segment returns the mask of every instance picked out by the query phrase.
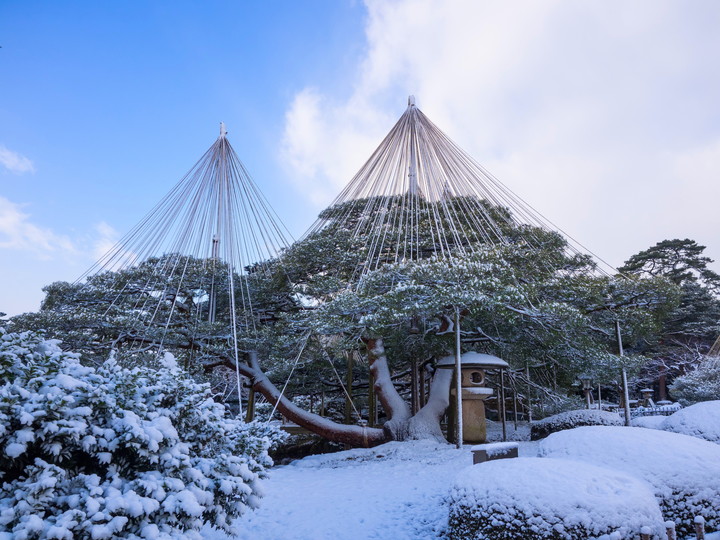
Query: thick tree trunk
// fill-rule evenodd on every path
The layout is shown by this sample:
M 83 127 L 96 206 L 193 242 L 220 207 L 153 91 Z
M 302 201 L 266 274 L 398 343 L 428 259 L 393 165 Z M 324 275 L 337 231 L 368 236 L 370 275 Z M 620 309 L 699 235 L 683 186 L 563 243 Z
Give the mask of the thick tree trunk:
M 392 440 L 425 439 L 444 441 L 440 425 L 440 420 L 449 404 L 449 393 L 453 370 L 438 370 L 432 380 L 427 404 L 413 417 L 408 403 L 399 395 L 392 382 L 385 352 L 381 339 L 367 340 L 370 369 L 375 382 L 374 388 L 388 418 L 382 429 L 353 425 L 340 424 L 300 408 L 287 399 L 273 383 L 269 380 L 260 367 L 255 352 L 248 353 L 248 364 L 239 364 L 241 374 L 250 379 L 252 390 L 260 393 L 287 418 L 299 425 L 329 440 L 357 447 L 370 447 Z
M 434 439 L 440 442 L 447 442 L 441 430 L 440 421 L 449 405 L 450 389 L 453 374 L 453 370 L 447 369 L 439 369 L 434 375 L 430 388 L 430 394 L 426 405 L 422 407 L 418 413 L 411 418 L 408 423 L 408 438 L 413 439 Z
M 388 417 L 383 427 L 390 440 L 402 440 L 406 438 L 408 423 L 412 415 L 410 408 L 403 398 L 399 395 L 392 382 L 384 346 L 381 338 L 366 340 L 370 370 L 375 382 L 374 389 Z
M 274 406 L 277 402 L 277 409 L 286 417 L 297 424 L 329 440 L 346 444 L 357 447 L 368 447 L 377 445 L 389 440 L 383 429 L 339 424 L 298 407 L 285 397 L 281 393 L 266 376 L 259 366 L 256 354 L 252 351 L 249 355 L 249 364 L 240 364 L 239 368 L 242 374 L 250 379 L 252 387 L 256 392 L 260 392 Z

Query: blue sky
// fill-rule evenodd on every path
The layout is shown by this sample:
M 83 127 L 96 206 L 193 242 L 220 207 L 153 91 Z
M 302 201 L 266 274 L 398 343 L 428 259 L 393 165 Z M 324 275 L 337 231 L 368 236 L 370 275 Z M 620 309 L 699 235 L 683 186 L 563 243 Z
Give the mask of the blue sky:
M 421 109 L 486 168 L 557 224 L 614 265 L 664 238 L 690 237 L 708 246 L 707 255 L 720 260 L 720 103 L 720 34 L 720 4 L 712 1 L 519 1 L 502 3 L 467 0 L 200 2 L 2 1 L 0 11 L 0 310 L 12 314 L 38 308 L 43 284 L 77 278 L 115 238 L 128 230 L 179 180 L 218 135 L 218 122 L 225 121 L 235 150 L 293 234 L 299 236 L 365 160 L 404 109 L 408 93 L 416 94 Z
M 124 234 L 175 184 L 217 137 L 220 120 L 227 124 L 231 141 L 251 174 L 295 234 L 300 234 L 314 218 L 314 210 L 297 208 L 297 197 L 290 196 L 277 153 L 282 135 L 286 108 L 295 93 L 311 83 L 343 91 L 363 47 L 364 5 L 351 1 L 269 2 L 5 2 L 0 3 L 0 146 L 32 162 L 32 170 L 0 166 L 0 195 L 27 217 L 23 224 L 38 227 L 13 241 L 7 225 L 0 235 L 0 311 L 11 313 L 38 308 L 42 286 L 56 280 L 75 280 L 93 261 L 109 227 Z M 11 209 L 0 206 L 6 220 Z

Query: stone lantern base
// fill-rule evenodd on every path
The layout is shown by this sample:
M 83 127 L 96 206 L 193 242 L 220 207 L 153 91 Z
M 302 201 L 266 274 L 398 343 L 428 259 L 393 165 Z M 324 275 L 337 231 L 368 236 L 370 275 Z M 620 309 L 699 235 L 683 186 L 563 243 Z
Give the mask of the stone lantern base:
M 468 443 L 477 444 L 486 442 L 487 438 L 487 426 L 486 422 L 484 400 L 493 395 L 493 389 L 485 387 L 479 387 L 475 388 L 462 388 L 462 414 L 463 436 L 463 442 Z M 455 393 L 454 389 L 450 391 L 453 398 Z

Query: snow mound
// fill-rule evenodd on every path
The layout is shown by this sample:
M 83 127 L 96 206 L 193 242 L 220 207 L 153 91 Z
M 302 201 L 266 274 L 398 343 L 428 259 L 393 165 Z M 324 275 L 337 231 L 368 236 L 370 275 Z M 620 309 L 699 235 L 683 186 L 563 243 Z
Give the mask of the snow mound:
M 439 462 L 446 459 L 445 451 L 453 446 L 446 443 L 440 443 L 428 440 L 420 440 L 418 441 L 393 441 L 368 449 L 358 448 L 327 454 L 312 455 L 291 463 L 290 466 L 306 468 L 315 468 L 319 469 L 330 468 L 334 469 L 355 466 L 362 467 L 368 462 L 388 461 L 393 462 L 418 462 L 421 455 L 423 463 L 430 463 Z
M 696 437 L 720 444 L 720 400 L 715 400 L 698 403 L 682 409 L 668 417 L 666 417 L 660 428 L 664 430 Z
M 635 427 L 639 427 L 653 429 L 662 429 L 662 425 L 668 417 L 664 416 L 639 416 L 641 417 L 636 417 L 631 420 L 631 425 Z
M 581 409 L 561 413 L 549 417 L 534 423 L 531 428 L 531 440 L 538 440 L 546 437 L 552 433 L 577 427 L 584 426 L 602 425 L 609 426 L 619 426 L 624 424 L 619 415 L 615 413 L 593 409 Z
M 720 446 L 694 437 L 657 430 L 633 427 L 593 426 L 555 433 L 539 444 L 539 456 L 556 458 L 568 458 L 616 469 L 643 479 L 652 485 L 664 515 L 676 523 L 680 537 L 691 533 L 694 516 L 701 515 L 706 519 L 711 530 L 720 528 Z
M 642 527 L 648 527 L 659 537 L 663 534 L 664 526 L 660 508 L 650 485 L 639 479 L 618 471 L 562 459 L 518 458 L 486 462 L 463 470 L 455 481 L 449 496 L 450 511 L 448 537 L 454 540 L 473 539 L 501 540 L 509 538 L 570 540 L 603 537 L 617 531 L 624 537 L 636 537 Z

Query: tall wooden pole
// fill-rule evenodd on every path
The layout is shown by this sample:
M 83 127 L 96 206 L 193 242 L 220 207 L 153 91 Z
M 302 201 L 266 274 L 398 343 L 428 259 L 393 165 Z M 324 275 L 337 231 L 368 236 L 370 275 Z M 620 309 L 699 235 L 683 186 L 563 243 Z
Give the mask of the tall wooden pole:
M 622 368 L 622 386 L 624 402 L 625 425 L 630 427 L 631 417 L 629 401 L 629 393 L 626 370 L 624 366 Z M 624 352 L 621 333 L 620 324 L 619 320 L 616 320 L 616 335 L 618 344 L 619 356 L 624 357 Z
M 456 444 L 456 448 L 461 448 L 463 441 L 462 412 L 462 402 L 461 381 L 462 377 L 461 366 L 461 350 L 460 317 L 460 311 L 459 307 L 456 307 L 455 318 L 455 338 L 456 358 L 455 367 L 456 383 L 455 387 L 456 391 L 456 413 L 455 417 L 456 425 L 456 435 L 457 439 Z
M 352 394 L 353 372 L 353 358 L 351 353 L 347 353 L 346 356 L 347 367 L 346 378 L 346 389 L 347 393 L 345 401 L 345 424 L 352 424 Z
M 215 266 L 219 256 L 219 240 L 217 235 L 213 235 L 212 242 L 212 258 L 213 270 L 210 294 L 209 295 L 209 306 L 208 323 L 214 323 L 216 315 L 217 296 L 215 288 Z
M 500 368 L 500 394 L 499 398 L 501 403 L 500 402 L 499 412 L 501 416 L 502 426 L 503 441 L 507 441 L 506 411 L 505 394 L 505 381 L 504 383 L 505 376 L 505 372 L 504 368 Z
M 527 407 L 528 405 L 528 421 L 532 424 L 533 420 L 532 413 L 532 388 L 530 380 L 530 374 L 529 363 L 526 366 L 526 375 L 528 390 Z
M 255 410 L 255 390 L 251 387 L 249 391 L 247 408 L 246 415 L 246 422 L 251 422 L 254 420 Z
M 369 404 L 369 426 L 374 428 L 377 424 L 377 403 L 375 390 L 374 386 L 375 382 L 374 376 L 371 372 L 369 375 L 369 394 L 368 398 Z

